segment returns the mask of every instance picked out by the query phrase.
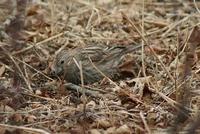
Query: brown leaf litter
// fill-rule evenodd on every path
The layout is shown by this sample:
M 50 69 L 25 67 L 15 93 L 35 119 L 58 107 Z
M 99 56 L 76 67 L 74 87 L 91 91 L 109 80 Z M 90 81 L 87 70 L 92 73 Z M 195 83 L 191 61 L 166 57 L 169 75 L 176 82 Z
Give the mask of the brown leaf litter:
M 186 1 L 174 0 L 163 1 L 159 0 L 149 0 L 145 1 L 137 0 L 97 0 L 93 1 L 81 0 L 68 1 L 64 0 L 57 1 L 25 0 L 1 0 L 0 5 L 0 90 L 0 130 L 2 134 L 7 133 L 45 133 L 74 133 L 109 134 L 114 133 L 119 134 L 142 133 L 199 133 L 199 109 L 200 103 L 199 90 L 200 84 L 199 80 L 200 64 L 199 59 L 200 55 L 199 42 L 199 9 L 200 5 L 199 1 L 184 0 Z M 50 73 L 50 65 L 56 53 L 64 49 L 73 49 L 79 47 L 84 47 L 90 45 L 101 45 L 101 44 L 110 46 L 119 45 L 130 45 L 141 44 L 141 49 L 128 54 L 123 57 L 123 62 L 120 66 L 120 70 L 125 75 L 118 80 L 113 80 L 103 74 L 105 78 L 101 81 L 88 85 L 76 85 L 68 83 L 61 78 L 52 77 Z

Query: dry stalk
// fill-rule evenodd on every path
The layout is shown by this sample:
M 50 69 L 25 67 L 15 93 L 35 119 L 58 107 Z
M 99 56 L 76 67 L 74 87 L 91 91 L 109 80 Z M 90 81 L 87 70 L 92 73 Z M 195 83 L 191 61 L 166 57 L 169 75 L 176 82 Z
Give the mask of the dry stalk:
M 53 81 L 53 79 L 47 76 L 47 75 L 40 71 L 36 69 L 30 65 L 23 61 L 15 57 L 12 57 L 22 63 L 28 67 L 32 69 L 38 73 L 42 75 L 46 78 L 52 81 Z
M 147 78 L 146 74 L 146 70 L 145 67 L 146 69 L 144 58 L 145 60 L 144 46 L 144 42 L 142 39 L 142 53 L 141 51 L 142 59 L 142 72 L 145 78 L 146 76 Z M 145 0 L 143 0 L 142 9 L 142 34 L 143 38 L 145 33 L 144 32 L 144 5 L 145 7 L 144 3 L 145 5 L 144 1 Z M 140 100 L 142 98 L 143 94 L 143 89 L 144 88 L 140 89 Z M 149 82 L 147 81 L 146 82 L 149 86 Z
M 4 124 L 0 124 L 1 127 L 6 128 L 11 128 L 23 130 L 31 133 L 40 134 L 50 134 L 50 133 L 44 130 L 40 129 L 33 128 L 20 126 L 10 125 Z
M 103 77 L 109 80 L 110 83 L 114 85 L 119 89 L 121 89 L 121 87 L 119 86 L 113 81 L 108 77 L 100 70 L 96 67 L 96 66 L 92 61 L 90 57 L 88 57 L 90 62 L 91 62 L 91 64 Z
M 142 39 L 142 71 L 145 78 L 146 76 L 146 72 L 145 68 L 147 67 L 145 67 L 144 54 L 145 56 L 144 51 L 144 42 Z M 144 38 L 144 0 L 143 0 L 142 13 L 142 35 Z
M 144 42 L 149 48 L 153 54 L 160 63 L 162 67 L 168 75 L 172 82 L 175 83 L 175 80 L 169 71 L 165 66 L 161 59 L 157 56 L 156 52 L 150 47 L 150 45 L 145 38 L 141 33 L 137 27 L 135 25 L 128 17 L 125 13 L 121 12 L 121 13 L 125 19 L 129 22 L 130 25 L 131 23 L 132 28 L 136 30 L 136 31 L 141 37 Z
M 68 32 L 61 32 L 61 33 L 54 35 L 48 38 L 36 43 L 37 44 L 31 45 L 23 49 L 16 52 L 13 52 L 12 55 L 14 55 L 22 53 L 27 51 L 35 47 L 38 48 L 40 44 L 41 45 L 44 44 L 53 40 L 62 36 L 66 34 Z
M 184 22 L 188 20 L 191 16 L 188 16 L 179 21 L 174 23 L 175 24 L 171 24 L 168 26 L 168 30 L 164 33 L 163 32 L 162 37 L 164 37 L 171 31 L 179 25 Z
M 55 15 L 55 1 L 54 0 L 50 0 L 49 5 L 50 5 L 51 13 L 51 35 L 54 35 L 55 31 L 55 27 L 56 29 L 55 24 L 56 20 Z
M 196 0 L 193 0 L 194 5 L 196 9 L 198 12 L 199 14 L 200 12 L 200 11 L 197 5 Z
M 55 53 L 55 55 L 56 55 L 62 51 L 69 43 L 69 40 L 67 40 L 67 42 L 58 49 Z
M 150 129 L 145 119 L 144 115 L 142 111 L 140 111 L 140 116 L 142 120 L 148 134 L 152 134 L 151 133 Z
M 184 125 L 184 124 L 189 117 L 189 112 L 188 108 L 190 105 L 191 95 L 191 91 L 192 89 L 190 85 L 191 83 L 192 71 L 192 67 L 195 61 L 195 52 L 196 48 L 199 43 L 199 38 L 198 40 L 199 33 L 200 31 L 198 27 L 194 27 L 194 28 L 192 31 L 189 41 L 189 47 L 186 53 L 185 60 L 183 64 L 184 66 L 183 70 L 180 76 L 179 83 L 183 83 L 181 86 L 176 89 L 176 101 L 180 103 L 181 104 L 179 107 L 177 114 L 177 116 L 174 121 L 174 126 L 171 131 L 172 133 L 176 133 L 185 126 Z
M 0 47 L 4 52 L 11 60 L 14 64 L 18 70 L 21 76 L 24 80 L 24 81 L 26 84 L 29 90 L 27 91 L 32 92 L 33 91 L 31 87 L 31 84 L 30 83 L 24 75 L 21 69 L 14 59 L 12 55 L 2 46 L 0 46 Z
M 79 61 L 80 72 L 81 84 L 82 91 L 83 95 L 82 93 L 83 103 L 83 107 L 84 105 L 83 110 L 83 112 L 86 117 L 86 108 L 87 100 L 84 87 L 84 79 L 83 72 L 82 63 L 83 62 Z
M 49 98 L 40 96 L 30 93 L 22 93 L 22 94 L 36 98 L 44 100 L 49 101 L 55 102 L 57 100 Z

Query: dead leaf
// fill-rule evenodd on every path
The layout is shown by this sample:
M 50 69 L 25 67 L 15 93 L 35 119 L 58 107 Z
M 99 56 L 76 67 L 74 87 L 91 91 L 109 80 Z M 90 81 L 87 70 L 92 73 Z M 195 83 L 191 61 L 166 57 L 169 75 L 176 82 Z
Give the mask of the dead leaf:
M 134 78 L 126 82 L 130 83 L 134 83 L 132 82 L 138 83 L 142 83 L 142 85 L 148 81 L 150 81 L 152 77 L 153 76 L 148 76 L 146 77 Z
M 121 89 L 118 93 L 118 97 L 121 99 L 122 103 L 134 102 L 143 104 L 143 102 L 138 98 L 140 97 L 128 89 Z
M 50 23 L 49 14 L 42 6 L 37 4 L 32 4 L 34 5 L 30 5 L 27 10 L 27 17 L 25 21 L 25 27 L 28 29 L 33 30 L 33 29 L 38 31 L 39 30 L 43 30 L 44 33 L 44 30 L 45 26 L 49 26 Z
M 126 125 L 123 125 L 116 129 L 116 134 L 130 134 L 131 132 L 130 128 L 125 124 Z
M 152 45 L 149 47 L 145 47 L 145 51 L 144 49 L 145 53 L 152 55 L 153 54 L 152 50 L 157 54 L 159 55 L 166 54 L 167 50 L 168 49 L 165 49 L 157 45 Z
M 146 119 L 147 119 L 148 124 L 152 124 L 150 125 L 156 124 L 156 120 L 158 117 L 157 113 L 155 112 L 149 112 L 147 115 Z
M 31 123 L 36 122 L 34 121 L 38 118 L 33 115 L 28 115 L 26 118 L 27 123 Z
M 75 134 L 79 134 L 84 133 L 84 128 L 80 125 L 75 125 L 77 126 L 73 126 L 69 131 L 71 133 Z
M 14 114 L 12 115 L 10 120 L 16 122 L 14 123 L 18 123 L 23 122 L 23 118 L 21 114 L 15 113 L 17 114 Z
M 188 42 L 189 42 L 196 45 L 200 44 L 200 28 L 197 26 L 195 26 L 192 32 Z
M 122 63 L 119 65 L 119 68 L 122 73 L 130 73 L 134 75 L 135 76 L 136 76 L 135 69 L 134 71 L 135 63 L 134 65 L 135 61 L 134 56 L 130 54 L 128 54 L 124 56 L 123 59 Z
M 90 134 L 101 134 L 101 132 L 96 129 L 92 129 L 88 132 L 90 132 Z
M 107 134 L 115 134 L 116 132 L 116 127 L 112 127 L 108 128 L 105 132 Z
M 6 132 L 6 128 L 4 127 L 0 127 L 0 134 L 5 134 Z
M 13 111 L 15 110 L 10 107 L 6 105 L 2 104 L 0 104 L 0 111 L 11 112 L 15 112 Z
M 98 126 L 104 128 L 104 129 L 107 128 L 111 127 L 112 124 L 106 119 L 98 119 L 97 122 Z

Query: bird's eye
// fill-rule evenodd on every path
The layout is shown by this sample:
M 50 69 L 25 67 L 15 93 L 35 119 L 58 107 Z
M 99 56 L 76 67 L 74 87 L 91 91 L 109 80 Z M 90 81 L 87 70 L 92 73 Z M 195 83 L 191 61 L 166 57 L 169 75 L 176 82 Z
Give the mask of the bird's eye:
M 63 60 L 59 63 L 64 64 L 64 60 Z

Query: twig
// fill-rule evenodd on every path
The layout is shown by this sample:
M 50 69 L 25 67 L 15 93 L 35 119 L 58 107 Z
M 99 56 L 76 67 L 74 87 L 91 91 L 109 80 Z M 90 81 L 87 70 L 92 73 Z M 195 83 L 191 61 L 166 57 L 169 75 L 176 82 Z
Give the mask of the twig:
M 86 114 L 86 105 L 87 97 L 86 99 L 85 89 L 83 88 L 84 86 L 84 81 L 83 72 L 82 63 L 83 62 L 79 61 L 80 72 L 81 86 L 82 92 L 83 104 L 84 108 L 83 106 L 83 112 L 85 116 Z
M 55 27 L 55 1 L 54 0 L 50 0 L 49 3 L 51 11 L 51 35 L 53 35 L 55 31 L 54 32 L 55 28 L 54 25 Z
M 108 77 L 100 70 L 98 69 L 92 61 L 90 57 L 88 57 L 90 62 L 91 62 L 91 64 L 103 77 L 109 80 L 109 82 L 110 82 L 114 85 L 119 89 L 121 89 L 121 87 L 119 86 L 113 81 Z
M 88 31 L 90 27 L 91 29 L 91 22 L 94 15 L 94 10 L 92 8 L 92 12 L 88 20 L 86 27 L 86 28 Z
M 142 53 L 141 51 L 142 59 L 142 72 L 144 76 L 145 78 L 146 76 L 145 64 L 144 57 L 145 56 L 144 49 L 144 42 L 142 39 Z M 142 36 L 144 36 L 144 0 L 143 0 L 142 9 Z M 140 89 L 139 93 L 140 95 L 140 100 L 142 98 L 143 94 L 143 89 L 144 88 Z M 147 80 L 146 83 L 148 83 Z
M 14 59 L 12 55 L 2 46 L 0 46 L 1 48 L 4 52 L 11 60 L 14 64 L 18 70 L 21 76 L 24 80 L 29 90 L 29 92 L 33 91 L 31 87 L 29 82 L 24 75 L 21 69 Z
M 192 16 L 188 16 L 179 21 L 170 25 L 169 27 L 168 25 L 169 28 L 166 32 L 162 34 L 162 37 L 164 37 L 172 30 L 182 23 L 190 18 Z
M 196 9 L 198 12 L 199 14 L 200 12 L 200 11 L 196 3 L 196 0 L 193 0 L 194 5 Z
M 61 51 L 68 45 L 69 41 L 68 39 L 67 42 L 58 49 L 55 53 L 55 55 L 59 53 L 61 52 L 59 51 Z
M 140 116 L 146 129 L 148 134 L 152 134 L 151 133 L 150 129 L 146 121 L 142 111 L 140 111 Z
M 28 131 L 32 133 L 46 134 L 50 134 L 50 133 L 44 130 L 40 129 L 33 128 L 21 126 L 10 125 L 4 124 L 0 124 L 0 127 L 5 127 L 3 128 L 7 127 L 5 128 L 11 128 L 20 129 L 26 131 Z
M 71 83 L 67 83 L 63 85 L 66 87 L 64 88 L 71 90 L 75 92 L 79 92 L 79 93 L 83 94 L 83 90 L 84 91 L 86 95 L 96 98 L 102 98 L 102 96 L 98 93 L 100 92 L 88 90 L 89 89 L 85 88 L 84 89 L 81 87 L 77 85 Z
M 53 102 L 57 100 L 45 97 L 39 96 L 34 94 L 26 93 L 21 93 L 25 95 L 26 95 L 37 98 L 42 99 L 48 101 L 53 101 Z
M 37 46 L 48 42 L 57 38 L 66 34 L 68 32 L 62 32 L 58 34 L 50 37 L 37 43 L 34 45 L 30 45 L 30 46 L 23 49 L 19 51 L 11 53 L 13 54 L 11 55 L 14 55 L 22 53 L 31 49 L 34 47 L 39 47 Z
M 144 42 L 149 48 L 152 52 L 153 54 L 160 63 L 162 67 L 168 75 L 170 79 L 171 79 L 174 84 L 175 82 L 175 80 L 171 74 L 165 66 L 161 59 L 157 56 L 156 52 L 150 47 L 150 45 L 146 40 L 139 30 L 135 25 L 127 16 L 127 15 L 124 14 L 126 13 L 121 12 L 125 19 L 131 24 L 132 28 L 134 28 L 141 37 Z
M 42 75 L 48 79 L 52 81 L 53 81 L 53 79 L 49 77 L 45 74 L 38 70 L 33 67 L 25 62 L 15 57 L 13 58 L 24 64 L 38 73 Z

